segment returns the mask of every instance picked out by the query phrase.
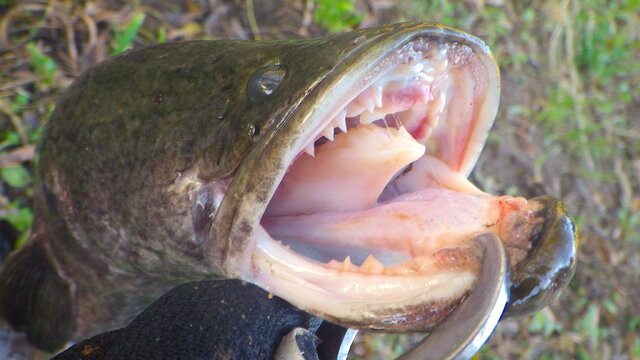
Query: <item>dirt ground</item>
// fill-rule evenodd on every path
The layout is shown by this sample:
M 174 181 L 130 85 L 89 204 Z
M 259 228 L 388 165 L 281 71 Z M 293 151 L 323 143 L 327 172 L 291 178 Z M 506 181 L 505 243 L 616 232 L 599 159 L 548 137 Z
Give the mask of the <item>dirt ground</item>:
M 22 239 L 28 227 L 31 193 L 30 165 L 39 126 L 46 122 L 58 97 L 77 75 L 123 46 L 141 46 L 155 42 L 194 39 L 277 39 L 319 36 L 327 32 L 407 20 L 436 21 L 468 31 L 484 39 L 493 50 L 502 72 L 502 96 L 499 115 L 472 179 L 485 191 L 530 197 L 547 194 L 559 197 L 580 226 L 580 245 L 577 272 L 567 291 L 551 306 L 531 317 L 503 322 L 477 359 L 640 359 L 640 91 L 640 3 L 636 1 L 532 1 L 525 5 L 510 0 L 410 1 L 373 0 L 353 2 L 355 6 L 342 12 L 322 12 L 324 3 L 336 7 L 350 0 L 316 1 L 289 0 L 267 1 L 222 0 L 165 2 L 160 0 L 0 1 L 0 167 L 3 171 L 0 186 L 0 252 L 6 253 L 15 242 Z M 386 359 L 398 356 L 421 335 L 360 334 L 352 352 L 352 359 Z M 135 20 L 145 15 L 140 29 L 133 29 Z

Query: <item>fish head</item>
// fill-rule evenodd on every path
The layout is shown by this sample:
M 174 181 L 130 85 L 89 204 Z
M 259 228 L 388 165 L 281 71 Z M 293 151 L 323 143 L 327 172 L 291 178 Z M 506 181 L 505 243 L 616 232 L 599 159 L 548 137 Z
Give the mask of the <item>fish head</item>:
M 530 201 L 520 197 L 494 196 L 481 191 L 467 179 L 478 159 L 497 112 L 500 92 L 499 70 L 487 46 L 476 37 L 438 24 L 404 23 L 334 35 L 317 41 L 281 43 L 282 51 L 274 51 L 238 76 L 240 109 L 247 120 L 237 127 L 249 144 L 236 146 L 248 150 L 226 153 L 211 170 L 211 177 L 223 167 L 232 177 L 213 213 L 207 206 L 194 206 L 194 219 L 207 219 L 206 226 L 198 225 L 214 266 L 224 275 L 252 282 L 304 310 L 347 327 L 388 331 L 410 331 L 430 329 L 465 298 L 476 282 L 481 256 L 473 238 L 488 231 L 496 234 L 505 244 L 519 285 L 517 295 L 512 300 L 524 314 L 548 303 L 558 291 L 557 281 L 546 281 L 541 287 L 521 286 L 531 278 L 554 277 L 561 266 L 546 266 L 549 261 L 575 266 L 575 252 L 561 251 L 559 256 L 541 256 L 559 248 L 575 248 L 575 233 L 558 224 L 571 222 L 565 213 L 546 210 L 559 208 L 558 200 Z M 535 274 L 527 274 L 527 266 L 536 263 Z M 573 271 L 564 269 L 563 284 Z M 538 244 L 547 244 L 542 252 Z

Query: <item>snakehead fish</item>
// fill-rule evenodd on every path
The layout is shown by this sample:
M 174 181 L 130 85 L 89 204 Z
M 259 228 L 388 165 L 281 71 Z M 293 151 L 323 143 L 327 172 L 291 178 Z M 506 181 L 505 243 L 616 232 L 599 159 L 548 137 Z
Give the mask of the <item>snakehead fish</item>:
M 34 225 L 28 243 L 7 258 L 0 276 L 0 312 L 16 330 L 24 331 L 34 347 L 53 351 L 67 342 L 123 325 L 170 288 L 196 279 L 237 278 L 251 282 L 308 312 L 346 327 L 394 332 L 431 330 L 474 286 L 481 258 L 473 240 L 479 233 L 495 233 L 509 252 L 513 276 L 511 314 L 527 313 L 547 304 L 571 277 L 575 263 L 575 228 L 558 201 L 546 196 L 529 200 L 519 197 L 490 195 L 468 181 L 498 109 L 499 71 L 486 45 L 476 37 L 438 24 L 404 23 L 304 40 L 276 41 L 194 41 L 159 44 L 121 54 L 85 72 L 71 85 L 44 128 L 36 159 L 37 179 Z

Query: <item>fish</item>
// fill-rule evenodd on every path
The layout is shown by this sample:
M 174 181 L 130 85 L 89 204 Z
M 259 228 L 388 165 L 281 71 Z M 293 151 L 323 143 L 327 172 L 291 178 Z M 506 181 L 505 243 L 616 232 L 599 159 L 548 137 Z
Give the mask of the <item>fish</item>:
M 228 278 L 245 280 L 309 313 L 345 327 L 390 332 L 429 331 L 466 297 L 474 286 L 482 258 L 474 238 L 485 232 L 499 236 L 509 255 L 514 280 L 510 314 L 521 317 L 546 305 L 565 287 L 575 270 L 577 229 L 559 201 L 547 195 L 528 200 L 523 197 L 487 194 L 468 180 L 496 116 L 500 94 L 500 73 L 487 45 L 472 35 L 436 23 L 400 23 L 342 33 L 315 39 L 270 41 L 189 41 L 158 44 L 125 52 L 86 71 L 66 90 L 44 128 L 35 159 L 34 223 L 27 243 L 7 257 L 0 275 L 0 315 L 35 347 L 53 352 L 68 342 L 123 326 L 169 289 L 187 282 Z

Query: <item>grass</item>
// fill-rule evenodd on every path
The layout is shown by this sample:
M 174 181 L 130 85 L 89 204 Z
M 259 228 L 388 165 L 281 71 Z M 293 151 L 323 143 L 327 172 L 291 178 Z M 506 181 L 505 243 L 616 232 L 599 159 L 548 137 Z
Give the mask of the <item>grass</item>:
M 355 5 L 356 1 L 354 0 L 314 0 L 316 5 L 314 13 L 314 21 L 328 31 L 333 32 L 344 31 L 357 25 L 363 20 L 363 15 L 358 12 Z
M 607 358 L 640 359 L 640 293 L 638 289 L 640 248 L 640 124 L 637 120 L 640 109 L 640 0 L 577 0 L 522 2 L 512 0 L 490 1 L 409 0 L 372 14 L 365 1 L 346 0 L 286 1 L 268 17 L 263 14 L 262 2 L 254 1 L 250 13 L 242 1 L 228 4 L 224 11 L 197 1 L 144 7 L 146 2 L 122 2 L 107 9 L 107 1 L 92 0 L 84 2 L 60 1 L 48 5 L 26 1 L 20 4 L 0 0 L 0 16 L 7 25 L 0 37 L 10 39 L 10 46 L 0 45 L 0 160 L 12 159 L 19 150 L 27 149 L 37 141 L 40 126 L 51 115 L 57 97 L 75 76 L 108 55 L 121 53 L 132 47 L 155 42 L 257 35 L 267 38 L 310 36 L 353 28 L 361 24 L 374 24 L 384 10 L 386 19 L 436 21 L 474 33 L 490 45 L 501 68 L 504 86 L 500 114 L 474 178 L 489 192 L 535 196 L 543 192 L 562 198 L 580 226 L 582 236 L 578 271 L 568 290 L 550 307 L 526 319 L 504 321 L 490 341 L 473 359 L 603 359 Z M 31 205 L 32 191 L 31 162 L 27 159 L 0 163 L 0 219 L 18 234 L 14 241 L 18 245 L 26 238 L 32 219 Z M 389 358 L 401 353 L 421 336 L 366 334 L 359 339 L 353 351 L 353 359 Z M 281 14 L 297 14 L 300 21 L 294 26 L 278 22 Z M 74 25 L 71 34 L 62 19 Z M 250 27 L 249 12 L 255 19 Z
M 145 13 L 136 13 L 126 25 L 120 29 L 118 27 L 114 30 L 111 54 L 114 55 L 122 53 L 133 46 L 133 43 L 137 35 L 145 20 Z M 162 35 L 162 30 L 159 30 L 159 40 L 162 40 L 163 35 L 166 39 L 166 34 Z
M 408 19 L 441 19 L 481 37 L 492 47 L 507 82 L 521 85 L 510 94 L 503 94 L 502 107 L 490 149 L 498 162 L 525 157 L 524 172 L 532 174 L 548 193 L 565 199 L 568 209 L 577 214 L 576 218 L 583 235 L 578 274 L 569 291 L 563 295 L 565 301 L 550 308 L 557 317 L 550 318 L 548 312 L 540 312 L 522 322 L 520 335 L 504 337 L 500 328 L 496 337 L 502 337 L 500 344 L 492 341 L 481 354 L 481 358 L 493 358 L 489 353 L 501 353 L 500 358 L 520 358 L 514 354 L 531 354 L 533 348 L 527 344 L 539 338 L 547 345 L 534 358 L 569 358 L 600 359 L 633 354 L 637 358 L 638 333 L 625 328 L 625 319 L 638 311 L 638 286 L 630 285 L 640 277 L 640 270 L 633 260 L 639 253 L 640 220 L 638 197 L 639 186 L 633 163 L 639 156 L 640 131 L 637 121 L 639 97 L 631 90 L 640 88 L 638 55 L 640 51 L 638 19 L 640 1 L 610 2 L 589 0 L 585 1 L 539 2 L 531 5 L 507 0 L 501 6 L 486 6 L 479 11 L 446 1 L 411 2 L 406 5 Z M 526 194 L 532 182 L 499 167 L 493 168 L 489 161 L 487 173 L 499 173 L 510 184 L 519 184 L 517 193 Z M 513 144 L 522 144 L 522 139 L 532 139 L 527 144 L 530 154 L 523 155 L 523 148 L 513 148 Z M 489 184 L 500 183 L 497 179 L 485 178 Z M 564 347 L 569 340 L 575 341 L 576 346 Z M 510 124 L 509 128 L 501 127 L 506 122 Z M 513 193 L 512 186 L 504 192 Z M 525 130 L 514 132 L 513 127 Z
M 41 50 L 35 42 L 31 42 L 27 44 L 26 48 L 29 53 L 31 60 L 30 58 L 29 64 L 32 70 L 39 78 L 38 84 L 39 83 L 44 86 L 51 85 L 55 78 L 57 71 L 57 65 L 54 59 L 47 55 L 43 54 Z M 18 103 L 17 105 L 18 106 L 25 105 Z

